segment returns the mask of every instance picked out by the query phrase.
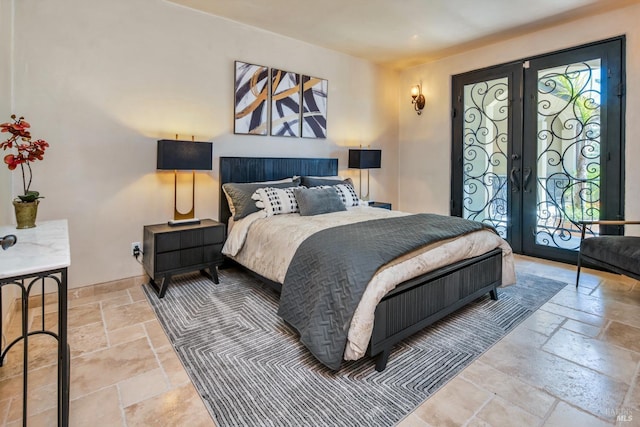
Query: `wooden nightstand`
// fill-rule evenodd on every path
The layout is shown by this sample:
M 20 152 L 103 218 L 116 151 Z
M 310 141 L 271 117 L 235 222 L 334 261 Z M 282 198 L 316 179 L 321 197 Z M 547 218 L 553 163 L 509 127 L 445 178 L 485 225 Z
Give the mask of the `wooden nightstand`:
M 377 202 L 373 201 L 369 203 L 370 208 L 371 207 L 383 208 L 385 209 L 392 210 L 392 205 L 391 203 L 383 202 Z
M 143 265 L 150 278 L 150 284 L 158 294 L 159 298 L 163 298 L 172 276 L 197 270 L 212 279 L 215 284 L 219 283 L 216 267 L 223 264 L 223 256 L 221 252 L 225 239 L 225 225 L 216 221 L 207 219 L 198 224 L 171 226 L 164 224 L 148 225 L 144 227 L 143 242 Z M 205 268 L 210 270 L 210 274 L 206 273 Z

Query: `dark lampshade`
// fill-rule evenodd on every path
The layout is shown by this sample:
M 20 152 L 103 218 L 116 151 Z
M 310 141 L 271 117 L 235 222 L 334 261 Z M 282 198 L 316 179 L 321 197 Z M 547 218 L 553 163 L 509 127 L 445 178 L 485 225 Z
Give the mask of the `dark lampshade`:
M 349 149 L 349 153 L 348 168 L 363 169 L 381 168 L 381 150 L 369 149 Z
M 180 141 L 178 140 L 158 140 L 157 151 L 157 169 L 162 170 L 212 170 L 212 143 L 208 142 Z

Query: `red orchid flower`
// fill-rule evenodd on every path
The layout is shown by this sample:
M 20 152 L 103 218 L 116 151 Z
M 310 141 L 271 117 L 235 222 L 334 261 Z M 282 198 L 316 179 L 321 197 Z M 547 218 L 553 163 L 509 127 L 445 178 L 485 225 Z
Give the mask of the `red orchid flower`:
M 30 162 L 38 160 L 43 160 L 44 152 L 49 145 L 45 140 L 39 139 L 32 142 L 31 135 L 28 129 L 31 127 L 30 123 L 26 122 L 23 117 L 16 118 L 16 114 L 10 117 L 14 121 L 0 124 L 0 132 L 7 132 L 12 134 L 6 141 L 0 143 L 0 149 L 5 150 L 16 148 L 17 153 L 9 154 L 4 157 L 4 162 L 7 166 L 9 170 L 15 170 L 19 164 L 22 172 L 24 195 L 18 196 L 22 201 L 27 202 L 33 201 L 41 197 L 37 191 L 30 191 L 30 187 L 32 179 L 32 172 Z
M 15 170 L 18 165 L 23 163 L 26 161 L 25 160 L 18 156 L 11 155 L 7 155 L 6 157 L 5 155 L 4 161 L 8 166 L 9 170 Z
M 30 124 L 21 117 L 19 119 L 15 119 L 15 115 L 10 116 L 14 121 L 14 123 L 7 122 L 7 123 L 0 124 L 0 132 L 11 132 L 14 136 L 24 138 L 30 138 L 30 132 L 26 129 L 30 128 Z

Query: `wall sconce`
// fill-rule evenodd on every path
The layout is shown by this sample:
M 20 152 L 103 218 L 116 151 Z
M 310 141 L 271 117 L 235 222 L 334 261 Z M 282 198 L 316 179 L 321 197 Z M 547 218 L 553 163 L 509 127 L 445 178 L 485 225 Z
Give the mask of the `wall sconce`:
M 182 141 L 176 140 L 158 140 L 157 151 L 157 170 L 174 170 L 174 220 L 168 222 L 169 225 L 199 224 L 200 220 L 194 216 L 195 206 L 195 170 L 212 170 L 212 143 L 208 142 Z M 178 170 L 192 170 L 192 198 L 191 210 L 185 213 L 179 212 L 177 206 L 177 174 Z
M 421 84 L 419 84 L 411 88 L 412 103 L 414 106 L 414 108 L 418 115 L 421 115 L 422 111 L 425 106 L 425 98 L 422 93 L 422 89 Z

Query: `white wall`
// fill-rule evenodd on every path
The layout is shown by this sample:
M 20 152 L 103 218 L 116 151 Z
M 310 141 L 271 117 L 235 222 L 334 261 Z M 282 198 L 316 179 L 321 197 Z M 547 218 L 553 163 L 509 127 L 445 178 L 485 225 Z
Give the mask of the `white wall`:
M 636 4 L 623 9 L 583 19 L 446 58 L 402 71 L 399 85 L 400 118 L 399 177 L 399 209 L 415 212 L 426 211 L 449 214 L 451 163 L 451 76 L 460 73 L 621 35 L 626 34 L 626 65 L 627 69 L 626 116 L 626 219 L 640 218 L 640 200 L 636 195 L 636 186 L 640 179 L 640 169 L 636 165 L 640 155 L 640 90 L 640 28 L 638 24 L 640 5 Z M 416 117 L 410 105 L 409 90 L 418 80 L 422 80 L 426 98 L 426 108 L 421 117 Z
M 156 140 L 176 136 L 214 142 L 214 171 L 197 175 L 196 215 L 202 218 L 218 218 L 218 157 L 232 155 L 248 156 L 337 157 L 345 175 L 356 176 L 346 168 L 346 146 L 369 145 L 383 150 L 383 168 L 372 172 L 372 198 L 397 203 L 397 86 L 398 74 L 352 57 L 228 21 L 160 0 L 16 0 L 15 111 L 32 122 L 32 136 L 46 139 L 51 145 L 42 162 L 35 163 L 33 188 L 45 196 L 40 205 L 38 220 L 65 218 L 69 219 L 72 257 L 70 288 L 139 275 L 143 270 L 129 255 L 131 242 L 142 240 L 142 226 L 166 221 L 173 215 L 173 174 L 155 172 Z M 329 79 L 328 139 L 322 140 L 233 135 L 233 60 L 272 66 Z
M 11 57 L 12 35 L 12 0 L 0 0 L 0 124 L 9 121 L 11 113 Z M 12 215 L 11 192 L 11 175 L 5 166 L 3 160 L 5 155 L 4 151 L 0 151 L 0 224 L 7 224 L 11 222 Z M 9 316 L 9 308 L 17 296 L 20 295 L 18 288 L 14 286 L 5 286 L 0 290 L 2 293 L 2 307 L 0 307 L 0 313 L 3 317 L 3 325 L 6 327 Z M 5 141 L 4 134 L 0 134 L 0 140 Z M 0 257 L 2 256 L 1 249 L 0 251 Z
M 11 57 L 12 35 L 12 0 L 0 0 L 0 124 L 9 121 L 12 113 L 11 96 Z M 11 186 L 11 182 L 12 176 L 3 161 L 6 152 L 0 150 L 0 224 L 6 224 L 11 222 L 12 205 Z M 4 142 L 6 134 L 1 134 L 0 140 Z

